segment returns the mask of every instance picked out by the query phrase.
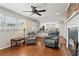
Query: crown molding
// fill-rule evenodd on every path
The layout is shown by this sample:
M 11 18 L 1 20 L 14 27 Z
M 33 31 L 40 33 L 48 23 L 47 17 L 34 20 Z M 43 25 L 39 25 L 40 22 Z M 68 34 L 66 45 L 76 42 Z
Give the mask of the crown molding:
M 65 23 L 69 22 L 72 18 L 79 14 L 79 11 L 75 11 L 70 17 L 66 19 L 64 23 Z
M 70 2 L 66 8 L 66 12 L 67 11 L 70 5 Z

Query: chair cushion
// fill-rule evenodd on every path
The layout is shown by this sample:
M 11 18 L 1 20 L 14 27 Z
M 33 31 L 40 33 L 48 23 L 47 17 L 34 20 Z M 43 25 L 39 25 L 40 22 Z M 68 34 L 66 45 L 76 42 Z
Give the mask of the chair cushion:
M 47 43 L 45 44 L 55 44 L 55 40 L 48 39 L 44 41 Z
M 35 36 L 34 35 L 30 35 L 27 37 L 31 38 Z

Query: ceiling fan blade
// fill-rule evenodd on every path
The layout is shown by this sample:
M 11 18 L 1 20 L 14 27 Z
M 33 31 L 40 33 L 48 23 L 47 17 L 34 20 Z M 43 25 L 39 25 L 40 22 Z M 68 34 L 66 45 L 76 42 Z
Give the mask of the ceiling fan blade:
M 36 9 L 36 7 L 32 6 L 31 6 L 32 10 L 32 12 L 38 11 Z
M 40 15 L 37 11 L 36 14 L 39 14 L 37 15 L 41 16 L 41 13 Z
M 23 11 L 26 12 L 33 12 L 31 11 Z
M 36 11 L 39 12 L 46 12 L 46 10 L 38 10 L 40 11 Z

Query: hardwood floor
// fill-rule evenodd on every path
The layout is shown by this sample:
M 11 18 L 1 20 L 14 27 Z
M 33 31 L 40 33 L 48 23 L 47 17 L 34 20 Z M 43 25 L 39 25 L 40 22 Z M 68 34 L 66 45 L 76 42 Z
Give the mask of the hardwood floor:
M 13 47 L 12 49 L 11 47 L 1 50 L 0 52 L 0 56 L 64 56 L 69 55 L 67 56 L 71 55 L 69 50 L 66 48 L 66 44 L 64 39 L 61 37 L 60 38 L 60 48 L 58 49 L 53 48 L 45 47 L 43 42 L 43 38 L 39 37 L 41 38 L 36 38 L 37 40 L 36 45 L 22 45 L 17 48 Z

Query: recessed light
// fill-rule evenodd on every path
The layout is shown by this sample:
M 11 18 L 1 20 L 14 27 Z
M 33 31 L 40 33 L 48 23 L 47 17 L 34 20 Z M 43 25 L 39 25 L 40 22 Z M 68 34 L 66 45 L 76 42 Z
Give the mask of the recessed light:
M 60 15 L 59 11 L 58 13 L 57 11 L 56 15 Z

